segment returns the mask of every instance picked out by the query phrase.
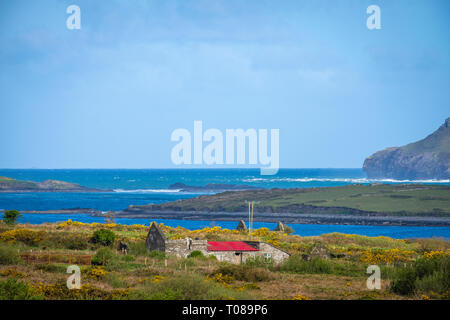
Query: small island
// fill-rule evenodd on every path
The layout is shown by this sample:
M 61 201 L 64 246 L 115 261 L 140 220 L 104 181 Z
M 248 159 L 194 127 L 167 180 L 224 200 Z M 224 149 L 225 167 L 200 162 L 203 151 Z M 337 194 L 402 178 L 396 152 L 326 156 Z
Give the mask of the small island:
M 35 192 L 109 192 L 112 190 L 104 190 L 84 187 L 77 184 L 71 183 L 55 180 L 47 180 L 42 182 L 38 182 L 17 180 L 12 178 L 4 177 L 0 176 L 0 192 L 7 193 Z

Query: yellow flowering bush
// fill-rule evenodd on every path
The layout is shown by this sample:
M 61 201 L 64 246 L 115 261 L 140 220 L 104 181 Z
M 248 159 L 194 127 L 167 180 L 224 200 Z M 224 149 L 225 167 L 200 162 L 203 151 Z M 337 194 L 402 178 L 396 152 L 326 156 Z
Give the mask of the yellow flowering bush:
M 361 258 L 360 256 L 360 261 L 365 263 L 372 264 L 377 264 L 381 263 L 390 264 L 398 262 L 406 262 L 410 261 L 417 255 L 416 252 L 397 248 L 392 249 L 384 250 L 367 250 L 363 252 Z
M 225 275 L 221 273 L 215 273 L 215 274 L 207 276 L 206 277 L 206 281 L 213 281 L 218 283 L 224 286 L 224 287 L 231 288 L 231 283 L 235 280 L 233 276 L 229 275 Z
M 311 300 L 310 298 L 306 296 L 301 294 L 298 294 L 291 299 L 292 300 Z
M 252 233 L 254 236 L 265 237 L 269 236 L 270 232 L 271 233 L 268 228 L 263 228 L 265 227 L 261 228 L 260 228 L 253 231 Z
M 65 282 L 60 282 L 53 284 L 44 284 L 41 282 L 30 287 L 35 295 L 40 295 L 49 300 L 62 299 L 99 299 L 103 300 L 122 299 L 127 298 L 129 293 L 129 289 L 117 289 L 110 291 L 104 290 L 93 286 L 89 284 L 82 285 L 80 289 L 68 289 Z
M 155 275 L 154 277 L 153 275 L 152 281 L 153 283 L 157 283 L 162 281 L 166 278 L 163 276 L 159 275 Z
M 422 256 L 423 258 L 428 259 L 438 258 L 450 255 L 450 251 L 444 251 L 440 250 L 442 251 L 433 251 L 425 252 Z
M 105 277 L 107 273 L 107 272 L 103 267 L 99 266 L 98 266 L 90 269 L 88 273 L 88 277 L 92 279 L 101 279 Z
M 88 226 L 89 224 L 76 221 L 71 221 L 73 220 L 69 219 L 68 220 L 59 224 L 58 224 L 57 228 L 59 229 L 63 229 L 72 226 Z
M 15 229 L 9 230 L 4 232 L 0 234 L 0 241 L 11 243 L 18 241 L 22 242 L 28 245 L 34 245 L 40 242 L 44 239 L 45 233 L 44 231 L 35 231 L 27 229 Z
M 27 276 L 23 273 L 12 268 L 7 268 L 9 269 L 2 270 L 0 271 L 0 275 L 9 277 L 24 278 Z

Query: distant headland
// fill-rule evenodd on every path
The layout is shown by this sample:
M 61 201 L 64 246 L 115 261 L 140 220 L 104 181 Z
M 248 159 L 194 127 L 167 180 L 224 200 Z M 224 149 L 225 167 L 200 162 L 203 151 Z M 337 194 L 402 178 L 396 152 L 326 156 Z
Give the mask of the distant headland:
M 422 140 L 400 147 L 392 147 L 379 151 L 365 159 L 363 169 L 369 178 L 387 178 L 403 180 L 434 179 L 450 179 L 450 118 L 447 118 L 443 125 L 437 130 Z

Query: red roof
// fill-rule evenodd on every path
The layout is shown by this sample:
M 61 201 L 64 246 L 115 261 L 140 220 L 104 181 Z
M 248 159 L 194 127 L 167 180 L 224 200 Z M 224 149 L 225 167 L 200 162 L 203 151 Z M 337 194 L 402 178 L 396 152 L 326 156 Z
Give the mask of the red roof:
M 207 250 L 210 251 L 260 251 L 244 242 L 240 241 L 208 241 L 208 245 Z

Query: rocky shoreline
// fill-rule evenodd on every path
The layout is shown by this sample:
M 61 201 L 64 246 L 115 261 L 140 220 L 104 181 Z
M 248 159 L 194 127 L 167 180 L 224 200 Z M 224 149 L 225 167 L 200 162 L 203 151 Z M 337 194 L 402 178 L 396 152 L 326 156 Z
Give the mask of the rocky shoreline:
M 450 218 L 440 217 L 397 216 L 346 215 L 316 214 L 284 213 L 279 213 L 275 215 L 272 213 L 257 213 L 254 217 L 254 221 L 261 222 L 276 222 L 281 221 L 288 224 L 319 224 L 342 225 L 361 225 L 384 226 L 423 226 L 450 227 Z M 237 221 L 248 219 L 248 212 L 208 212 L 188 211 L 184 212 L 176 211 L 155 211 L 144 213 L 122 212 L 117 213 L 117 218 L 163 219 L 191 220 Z
M 280 221 L 287 224 L 350 225 L 383 226 L 403 226 L 450 227 L 450 218 L 442 217 L 399 216 L 391 216 L 369 215 L 327 214 L 317 213 L 313 214 L 301 213 L 279 213 L 275 214 L 266 212 L 258 212 L 254 217 L 254 221 L 259 222 L 269 222 L 276 223 Z M 115 217 L 117 218 L 140 219 L 157 219 L 180 220 L 200 220 L 223 221 L 239 221 L 248 219 L 248 212 L 210 212 L 188 211 L 165 211 L 139 212 L 119 211 Z M 24 210 L 20 213 L 33 214 L 88 214 L 94 217 L 104 217 L 103 211 L 86 208 L 75 208 L 73 209 L 47 210 Z

